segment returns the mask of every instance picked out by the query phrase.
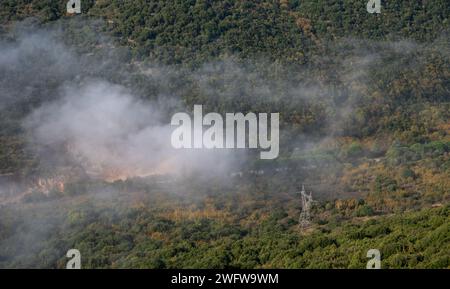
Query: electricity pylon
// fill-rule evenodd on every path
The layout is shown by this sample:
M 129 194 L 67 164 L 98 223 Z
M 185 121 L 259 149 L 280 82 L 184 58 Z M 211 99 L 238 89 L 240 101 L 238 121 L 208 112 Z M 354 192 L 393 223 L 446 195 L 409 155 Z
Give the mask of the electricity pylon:
M 310 191 L 309 195 L 307 194 L 305 190 L 304 185 L 302 185 L 302 189 L 300 193 L 302 205 L 302 208 L 299 219 L 299 226 L 298 224 L 300 230 L 307 228 L 310 224 L 310 211 L 312 202 L 313 202 L 312 198 L 312 194 Z

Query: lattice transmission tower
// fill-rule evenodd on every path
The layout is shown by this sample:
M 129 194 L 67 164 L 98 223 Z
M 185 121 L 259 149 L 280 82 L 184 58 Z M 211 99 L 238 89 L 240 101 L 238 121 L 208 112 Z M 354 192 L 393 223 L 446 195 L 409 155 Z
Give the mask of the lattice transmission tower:
M 306 228 L 311 225 L 311 220 L 310 211 L 312 203 L 313 203 L 312 195 L 311 191 L 308 196 L 305 190 L 304 185 L 302 185 L 302 189 L 300 193 L 302 208 L 299 219 L 299 225 L 298 225 L 301 230 Z

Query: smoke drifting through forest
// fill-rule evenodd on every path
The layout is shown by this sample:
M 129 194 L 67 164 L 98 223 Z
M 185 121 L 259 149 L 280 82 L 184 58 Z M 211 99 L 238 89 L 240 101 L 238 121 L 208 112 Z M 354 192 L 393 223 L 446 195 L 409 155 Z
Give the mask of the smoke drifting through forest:
M 28 102 L 32 104 L 30 113 L 22 120 L 23 127 L 29 134 L 30 149 L 38 153 L 42 164 L 56 169 L 60 166 L 76 165 L 82 167 L 88 175 L 112 180 L 156 174 L 174 174 L 190 171 L 199 171 L 205 173 L 221 172 L 233 162 L 233 155 L 229 152 L 211 152 L 196 150 L 174 150 L 170 144 L 170 119 L 168 110 L 177 104 L 178 110 L 187 110 L 173 94 L 157 95 L 157 101 L 146 100 L 147 95 L 138 97 L 122 85 L 107 81 L 117 73 L 122 81 L 132 76 L 127 70 L 127 63 L 119 61 L 114 50 L 105 53 L 112 58 L 101 59 L 91 54 L 77 54 L 73 48 L 63 44 L 60 38 L 64 33 L 56 28 L 19 31 L 15 42 L 3 43 L 0 48 L 2 69 L 1 74 L 6 76 L 1 86 L 2 105 L 3 109 Z M 165 68 L 153 68 L 152 72 L 156 79 Z M 105 51 L 111 47 L 110 43 L 103 43 Z M 123 69 L 119 73 L 110 70 Z
M 373 104 L 372 94 L 383 94 L 389 89 L 383 85 L 406 71 L 418 71 L 415 79 L 422 79 L 423 67 L 428 63 L 424 51 L 439 54 L 448 60 L 448 37 L 427 45 L 421 45 L 407 41 L 393 42 L 370 42 L 352 39 L 330 44 L 326 52 L 306 66 L 294 69 L 265 59 L 242 60 L 237 57 L 225 57 L 210 61 L 194 69 L 184 67 L 160 65 L 156 62 L 135 63 L 127 52 L 106 38 L 94 33 L 94 45 L 84 46 L 76 41 L 77 31 L 96 22 L 75 25 L 75 29 L 65 29 L 64 23 L 48 27 L 26 28 L 30 23 L 26 22 L 0 41 L 0 113 L 2 135 L 13 134 L 17 131 L 26 136 L 27 147 L 38 159 L 38 168 L 26 176 L 62 174 L 67 171 L 78 172 L 79 168 L 88 175 L 109 181 L 153 174 L 201 173 L 221 176 L 227 172 L 242 171 L 241 165 L 248 160 L 241 151 L 213 152 L 202 150 L 175 151 L 170 146 L 170 117 L 173 112 L 192 110 L 193 104 L 203 104 L 208 111 L 227 112 L 280 112 L 282 123 L 280 138 L 281 159 L 319 147 L 339 136 L 360 135 L 365 120 L 362 116 L 361 107 Z M 96 216 L 97 205 L 113 199 L 122 201 L 125 194 L 115 188 L 95 188 L 85 206 L 94 209 L 66 212 L 68 198 L 50 200 L 46 203 L 39 203 L 31 210 L 10 206 L 12 216 L 18 216 L 13 227 L 17 229 L 1 241 L 1 249 L 5 248 L 5 260 L 22 260 L 17 264 L 33 264 L 28 255 L 41 251 L 48 236 L 58 231 L 66 220 L 89 214 Z M 293 170 L 290 180 L 293 187 L 304 181 L 304 176 Z M 387 80 L 377 83 L 376 72 L 385 69 L 390 72 Z M 258 183 L 251 180 L 246 188 L 250 193 L 258 192 Z M 275 184 L 265 187 L 266 192 L 276 191 Z M 306 160 L 300 160 L 307 169 L 313 164 Z M 314 165 L 331 162 L 326 159 L 315 161 Z M 42 266 L 55 266 L 40 259 Z M 13 184 L 21 190 L 23 184 Z M 0 192 L 5 188 L 0 182 Z M 204 190 L 214 190 L 207 186 Z
M 377 43 L 353 40 L 346 40 L 332 45 L 328 52 L 314 63 L 291 74 L 289 68 L 283 69 L 281 65 L 267 60 L 241 60 L 231 57 L 209 62 L 193 70 L 181 67 L 159 65 L 154 62 L 139 63 L 131 62 L 126 52 L 114 46 L 108 38 L 97 36 L 92 51 L 80 51 L 80 45 L 72 42 L 70 33 L 57 24 L 52 27 L 25 28 L 25 21 L 12 34 L 13 41 L 2 40 L 0 47 L 1 100 L 0 107 L 7 117 L 20 120 L 28 136 L 29 148 L 38 154 L 41 165 L 51 168 L 70 165 L 81 166 L 86 173 L 109 180 L 148 175 L 197 171 L 210 172 L 240 171 L 237 159 L 244 160 L 242 152 L 233 151 L 173 150 L 170 144 L 170 114 L 179 111 L 190 111 L 194 104 L 204 104 L 209 111 L 230 112 L 280 112 L 282 120 L 280 143 L 281 154 L 288 157 L 293 150 L 317 146 L 334 136 L 344 134 L 359 124 L 359 108 L 371 101 L 369 83 L 377 81 L 368 71 L 387 65 L 397 71 L 423 66 L 426 62 L 415 57 L 417 52 L 431 48 L 405 41 Z M 24 107 L 25 117 L 19 112 L 7 112 L 8 107 Z M 294 129 L 306 126 L 300 133 Z M 97 21 L 82 25 L 97 25 Z M 399 55 L 401 60 L 391 60 Z
M 95 81 L 82 85 L 79 89 L 72 87 L 64 87 L 62 99 L 39 108 L 27 119 L 26 125 L 33 133 L 33 139 L 37 144 L 48 147 L 57 146 L 65 148 L 75 162 L 83 167 L 88 174 L 98 175 L 109 180 L 120 179 L 137 176 L 146 176 L 154 174 L 172 174 L 183 168 L 193 169 L 213 166 L 216 161 L 210 164 L 207 154 L 199 154 L 199 152 L 187 152 L 177 151 L 171 148 L 170 141 L 171 127 L 165 124 L 159 115 L 158 106 L 138 99 L 127 93 L 123 87 L 106 82 Z

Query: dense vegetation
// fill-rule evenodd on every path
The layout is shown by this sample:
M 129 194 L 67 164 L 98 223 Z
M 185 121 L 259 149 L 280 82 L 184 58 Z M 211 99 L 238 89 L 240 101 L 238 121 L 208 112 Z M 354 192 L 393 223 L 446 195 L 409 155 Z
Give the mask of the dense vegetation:
M 398 37 L 406 37 L 418 40 L 429 41 L 436 38 L 448 24 L 449 8 L 445 0 L 428 2 L 411 0 L 405 1 L 385 1 L 381 15 L 369 15 L 366 10 L 366 1 L 352 0 L 329 1 L 325 0 L 310 0 L 252 1 L 248 0 L 220 1 L 198 0 L 154 1 L 146 0 L 124 1 L 98 1 L 84 0 L 82 4 L 83 13 L 96 17 L 108 18 L 111 30 L 121 39 L 122 43 L 130 45 L 142 56 L 155 56 L 162 61 L 171 63 L 190 62 L 195 61 L 200 62 L 225 53 L 240 54 L 244 56 L 257 56 L 261 54 L 283 60 L 305 62 L 316 49 L 326 49 L 324 44 L 327 40 L 342 37 L 367 37 L 371 39 L 386 39 Z M 46 21 L 53 21 L 65 16 L 65 1 L 7 0 L 0 4 L 1 18 L 2 22 L 21 19 L 28 16 L 37 16 Z
M 63 189 L 45 192 L 34 190 L 13 204 L 0 202 L 0 267 L 64 267 L 66 250 L 77 247 L 82 253 L 83 267 L 194 268 L 365 268 L 367 249 L 378 248 L 382 253 L 382 266 L 392 268 L 450 268 L 450 226 L 449 211 L 450 189 L 450 103 L 449 6 L 447 1 L 384 1 L 381 15 L 367 14 L 365 0 L 327 1 L 323 0 L 249 1 L 244 0 L 204 1 L 83 1 L 83 15 L 65 16 L 65 1 L 5 0 L 0 2 L 0 34 L 2 47 L 20 43 L 21 30 L 46 32 L 77 56 L 78 63 L 68 68 L 55 63 L 45 47 L 35 47 L 38 53 L 27 55 L 22 68 L 0 66 L 0 186 L 4 177 L 28 181 L 54 170 L 27 142 L 27 132 L 22 125 L 24 117 L 41 104 L 56 98 L 61 83 L 70 80 L 82 82 L 78 76 L 102 78 L 125 86 L 143 99 L 156 100 L 165 95 L 176 95 L 187 108 L 202 102 L 209 111 L 227 112 L 232 111 L 281 112 L 281 156 L 273 162 L 251 161 L 241 171 L 265 170 L 265 177 L 246 174 L 243 178 L 209 183 L 191 178 L 177 181 L 176 185 L 163 186 L 141 179 L 110 183 L 89 179 L 69 181 Z M 299 200 L 295 194 L 301 183 L 306 183 L 318 201 L 313 208 L 313 225 L 306 231 L 298 231 Z
M 236 183 L 236 187 L 225 189 L 226 185 L 200 192 L 191 187 L 186 187 L 181 195 L 172 194 L 168 189 L 151 183 L 134 180 L 101 186 L 103 191 L 77 197 L 33 200 L 38 205 L 32 206 L 27 203 L 15 208 L 5 208 L 0 211 L 2 239 L 3 244 L 11 243 L 16 245 L 0 247 L 0 266 L 25 267 L 64 267 L 67 260 L 64 256 L 67 248 L 78 248 L 82 253 L 82 263 L 85 268 L 317 268 L 365 268 L 367 250 L 377 247 L 382 253 L 382 266 L 386 268 L 440 268 L 449 266 L 450 234 L 449 206 L 387 215 L 375 215 L 361 199 L 357 203 L 327 202 L 314 206 L 314 225 L 306 231 L 300 232 L 297 227 L 298 207 L 295 194 L 237 192 L 244 183 Z M 40 219 L 32 218 L 38 212 Z M 54 206 L 57 199 L 59 206 Z

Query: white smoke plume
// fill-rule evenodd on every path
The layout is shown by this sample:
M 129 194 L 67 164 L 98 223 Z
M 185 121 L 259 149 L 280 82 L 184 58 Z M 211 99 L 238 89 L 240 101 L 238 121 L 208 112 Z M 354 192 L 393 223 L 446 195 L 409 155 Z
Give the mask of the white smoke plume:
M 63 147 L 73 161 L 82 166 L 87 173 L 94 176 L 98 175 L 108 180 L 124 179 L 129 177 L 179 173 L 181 169 L 190 170 L 212 170 L 224 162 L 217 152 L 214 154 L 202 151 L 186 150 L 176 150 L 171 147 L 170 136 L 173 129 L 170 124 L 168 119 L 164 119 L 159 109 L 159 104 L 141 100 L 132 95 L 124 87 L 104 81 L 91 81 L 76 87 L 70 85 L 62 88 L 62 98 L 36 109 L 26 120 L 26 126 L 32 133 L 33 142 L 39 146 L 48 147 Z
M 175 72 L 169 67 L 150 64 L 152 73 L 148 73 L 149 69 L 141 69 L 139 64 L 130 69 L 130 63 L 122 59 L 122 51 L 100 36 L 92 49 L 94 53 L 79 52 L 80 46 L 64 44 L 64 30 L 57 28 L 30 28 L 24 29 L 19 27 L 10 41 L 3 39 L 0 43 L 0 76 L 0 110 L 5 121 L 16 119 L 20 122 L 19 129 L 23 129 L 27 136 L 28 148 L 38 155 L 41 164 L 52 170 L 57 171 L 59 166 L 81 167 L 88 175 L 108 180 L 125 179 L 131 177 L 159 174 L 171 174 L 203 172 L 221 172 L 230 167 L 235 158 L 229 151 L 179 150 L 172 149 L 170 135 L 173 129 L 170 125 L 171 114 L 178 111 L 187 112 L 193 108 L 182 105 L 177 91 L 166 88 L 173 85 L 173 75 L 182 73 Z M 145 83 L 140 87 L 153 86 L 146 90 L 129 84 L 137 74 Z M 25 113 L 15 107 L 25 107 Z M 27 116 L 22 120 L 22 114 Z

